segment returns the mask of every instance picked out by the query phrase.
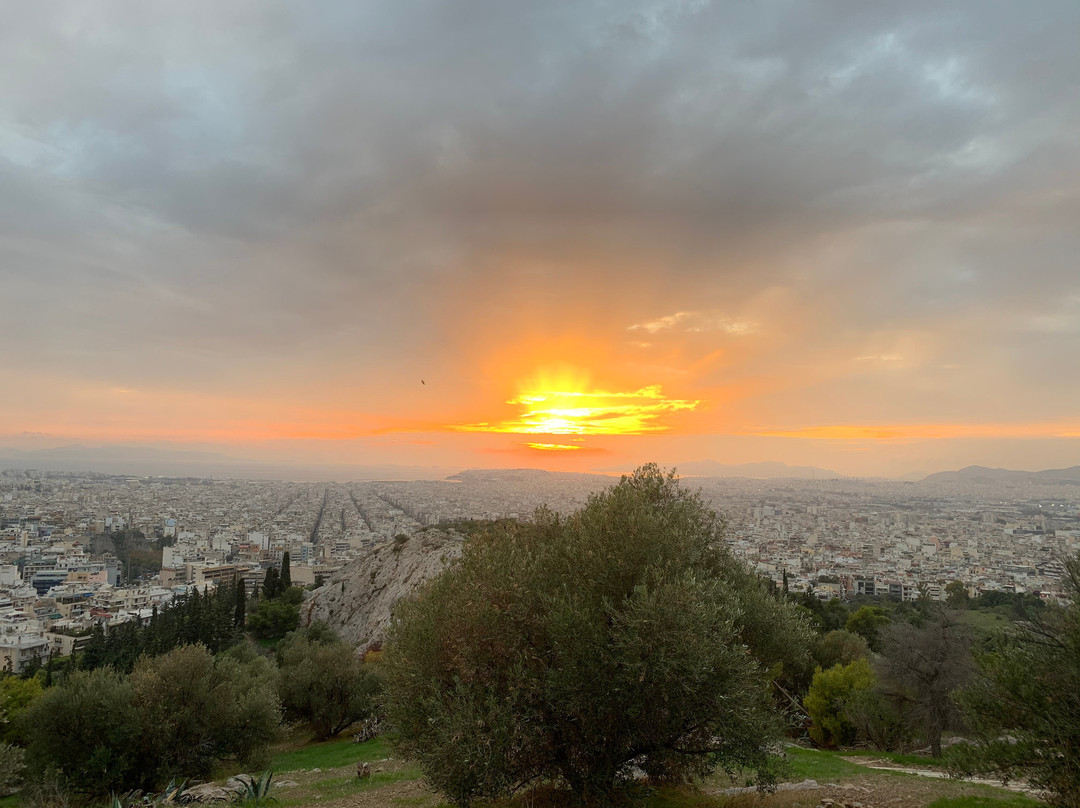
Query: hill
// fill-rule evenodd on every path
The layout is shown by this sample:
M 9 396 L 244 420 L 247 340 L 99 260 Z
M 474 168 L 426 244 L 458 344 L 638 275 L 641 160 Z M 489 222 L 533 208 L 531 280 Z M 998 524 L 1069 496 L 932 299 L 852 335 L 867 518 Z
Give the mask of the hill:
M 1080 485 L 1080 466 L 1058 469 L 1052 469 L 1032 472 L 999 468 L 990 468 L 976 465 L 953 471 L 938 472 L 923 478 L 922 482 L 931 483 L 944 483 L 997 484 L 1003 483 L 1020 484 L 1047 484 Z

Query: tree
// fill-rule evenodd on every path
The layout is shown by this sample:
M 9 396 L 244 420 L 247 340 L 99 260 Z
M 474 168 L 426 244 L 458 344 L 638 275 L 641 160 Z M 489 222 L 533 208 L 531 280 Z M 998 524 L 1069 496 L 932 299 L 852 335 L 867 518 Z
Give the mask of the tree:
M 846 702 L 859 692 L 870 689 L 874 683 L 874 674 L 867 659 L 863 658 L 846 665 L 837 665 L 825 670 L 818 669 L 815 673 L 804 703 L 812 722 L 809 734 L 817 745 L 831 748 L 850 745 L 856 740 L 857 728 L 845 712 Z
M 279 573 L 277 567 L 271 567 L 266 570 L 263 585 L 263 597 L 269 601 L 277 597 L 281 590 Z
M 280 574 L 280 588 L 283 590 L 290 588 L 292 586 L 291 575 L 291 563 L 289 550 L 283 553 Z
M 140 724 L 131 686 L 122 675 L 108 668 L 74 672 L 61 685 L 51 688 L 27 709 L 22 720 L 27 736 L 27 758 L 33 773 L 40 774 L 51 767 L 63 771 L 74 789 L 89 795 L 100 795 L 127 789 L 137 777 L 139 761 Z
M 247 618 L 248 628 L 252 635 L 261 639 L 272 639 L 284 637 L 287 633 L 296 629 L 299 623 L 299 608 L 295 605 L 275 600 L 260 600 L 253 607 Z
M 135 703 L 142 720 L 140 749 L 143 761 L 144 786 L 152 787 L 172 778 L 189 777 L 207 778 L 217 761 L 230 758 L 245 762 L 267 747 L 280 718 L 272 665 L 257 657 L 246 663 L 226 654 L 214 659 L 203 646 L 183 646 L 157 658 L 142 658 L 130 677 Z
M 700 500 L 654 466 L 646 466 L 608 491 L 592 496 L 585 507 L 566 519 L 541 508 L 531 522 L 493 524 L 467 538 L 462 559 L 399 608 L 381 661 L 387 681 L 384 702 L 402 753 L 418 760 L 429 782 L 457 804 L 512 793 L 540 779 L 557 779 L 585 802 L 613 796 L 636 763 L 655 779 L 683 781 L 719 766 L 755 770 L 761 783 L 775 777 L 774 745 L 784 724 L 771 702 L 770 683 L 788 667 L 805 663 L 811 632 L 794 605 L 771 596 L 763 583 L 730 555 L 721 543 L 722 523 Z
M 245 625 L 246 619 L 247 594 L 245 581 L 242 578 L 238 580 L 234 589 L 234 615 L 233 619 L 234 625 L 237 629 L 242 631 Z
M 317 623 L 309 628 L 290 633 L 277 648 L 280 669 L 278 680 L 279 695 L 287 715 L 308 722 L 319 741 L 335 736 L 355 722 L 371 715 L 374 707 L 374 697 L 379 689 L 378 680 L 364 665 L 351 648 L 345 644 L 324 624 Z
M 966 586 L 960 580 L 954 580 L 947 584 L 945 588 L 946 596 L 946 601 L 949 607 L 955 609 L 966 609 L 970 601 L 970 597 Z
M 821 668 L 826 670 L 836 665 L 847 665 L 859 659 L 867 659 L 870 655 L 869 647 L 864 637 L 845 630 L 833 630 L 824 636 L 815 650 L 815 657 Z
M 881 631 L 882 653 L 877 662 L 877 673 L 884 692 L 896 702 L 904 704 L 911 723 L 920 730 L 930 746 L 934 757 L 941 756 L 941 734 L 957 713 L 950 694 L 968 681 L 971 673 L 970 633 L 945 609 L 938 607 L 928 611 L 920 626 L 904 622 L 894 622 Z
M 1033 612 L 1033 619 L 1015 624 L 998 636 L 991 650 L 977 657 L 978 677 L 957 696 L 967 724 L 977 742 L 950 749 L 951 767 L 960 774 L 992 774 L 1004 780 L 1025 777 L 1033 788 L 1047 791 L 1053 804 L 1067 808 L 1080 807 L 1080 554 L 1067 560 L 1065 584 L 1072 601 L 1066 606 L 1048 606 Z
M 873 606 L 862 606 L 848 617 L 845 627 L 847 631 L 863 636 L 872 651 L 880 651 L 879 629 L 890 622 L 889 617 L 881 607 Z
M 24 679 L 11 675 L 0 676 L 0 740 L 17 741 L 21 735 L 20 715 L 42 696 L 43 689 L 41 683 L 36 679 Z

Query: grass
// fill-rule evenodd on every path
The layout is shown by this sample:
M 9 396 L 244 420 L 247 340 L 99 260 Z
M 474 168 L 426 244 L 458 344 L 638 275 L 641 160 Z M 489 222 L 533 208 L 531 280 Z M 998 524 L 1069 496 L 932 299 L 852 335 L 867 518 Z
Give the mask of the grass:
M 0 798 L 0 808 L 17 808 L 19 801 L 18 793 L 9 796 Z
M 996 612 L 980 610 L 968 610 L 961 613 L 961 622 L 971 627 L 980 637 L 985 637 L 1007 626 L 1011 621 L 1006 617 Z
M 363 781 L 354 776 L 333 777 L 310 784 L 294 796 L 286 796 L 280 792 L 276 795 L 275 808 L 291 808 L 295 806 L 309 805 L 316 801 L 334 800 L 381 788 L 391 784 L 420 778 L 420 770 L 410 767 L 391 772 L 381 772 L 372 775 L 370 779 Z
M 841 759 L 841 753 L 795 747 L 789 747 L 785 753 L 792 770 L 792 779 L 798 781 L 809 779 L 821 781 L 862 775 L 867 773 L 866 767 Z
M 961 797 L 946 797 L 938 799 L 929 804 L 928 808 L 1035 808 L 1044 804 L 1028 796 L 1016 794 L 1011 796 L 999 797 L 965 796 Z
M 277 773 L 318 768 L 323 769 L 330 769 L 353 764 L 361 760 L 366 761 L 380 760 L 391 756 L 389 748 L 384 740 L 380 738 L 361 744 L 355 744 L 350 737 L 312 744 L 278 753 L 271 761 L 269 768 Z

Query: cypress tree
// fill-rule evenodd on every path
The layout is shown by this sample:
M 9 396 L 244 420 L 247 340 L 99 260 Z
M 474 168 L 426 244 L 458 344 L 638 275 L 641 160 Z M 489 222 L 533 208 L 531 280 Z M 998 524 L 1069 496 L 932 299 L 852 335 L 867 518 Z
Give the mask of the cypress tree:
M 246 583 L 242 578 L 238 580 L 234 590 L 234 616 L 233 621 L 236 628 L 242 630 L 246 621 Z
M 276 567 L 270 567 L 266 572 L 263 585 L 263 593 L 265 599 L 272 600 L 278 596 L 280 589 L 279 585 L 280 581 L 278 570 Z
M 291 579 L 291 561 L 289 552 L 285 550 L 282 560 L 280 576 L 280 587 L 282 592 L 292 586 Z

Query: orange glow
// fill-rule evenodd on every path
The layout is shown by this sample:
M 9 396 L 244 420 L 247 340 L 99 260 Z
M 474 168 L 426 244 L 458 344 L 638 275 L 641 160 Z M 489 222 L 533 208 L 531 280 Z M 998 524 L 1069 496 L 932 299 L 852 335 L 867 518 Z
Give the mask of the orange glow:
M 628 392 L 589 390 L 587 378 L 575 371 L 562 370 L 554 374 L 539 374 L 535 381 L 522 385 L 520 393 L 505 403 L 521 408 L 517 416 L 497 423 L 483 422 L 452 427 L 459 431 L 547 435 L 634 435 L 666 431 L 670 427 L 661 420 L 672 412 L 696 410 L 699 401 L 666 398 L 660 385 L 652 385 Z
M 1080 437 L 1080 426 L 1073 424 L 1049 423 L 1016 423 L 1010 424 L 925 424 L 903 425 L 835 425 L 810 427 L 786 430 L 769 430 L 753 431 L 749 433 L 757 436 L 831 440 L 868 440 L 901 442 L 905 441 L 966 438 L 1057 438 Z
M 581 450 L 582 446 L 565 444 L 547 443 L 538 443 L 530 442 L 523 445 L 533 449 L 543 451 L 572 451 Z

